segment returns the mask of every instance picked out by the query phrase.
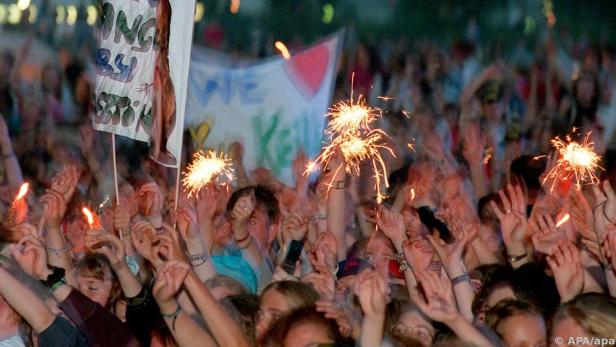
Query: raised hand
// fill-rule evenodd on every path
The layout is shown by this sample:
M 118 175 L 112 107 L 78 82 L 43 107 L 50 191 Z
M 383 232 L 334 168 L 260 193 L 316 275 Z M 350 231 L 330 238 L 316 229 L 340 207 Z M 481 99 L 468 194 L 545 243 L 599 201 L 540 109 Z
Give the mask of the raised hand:
M 66 201 L 62 194 L 53 190 L 48 190 L 40 199 L 40 201 L 44 207 L 43 217 L 45 223 L 48 227 L 59 228 L 59 227 L 66 212 Z
M 401 245 L 403 241 L 407 238 L 406 234 L 406 230 L 403 216 L 399 213 L 382 206 L 381 205 L 376 216 L 376 222 L 378 227 L 383 231 L 384 235 L 388 237 L 395 245 Z
M 25 272 L 31 276 L 40 280 L 45 280 L 49 272 L 47 264 L 47 255 L 44 246 L 40 240 L 30 234 L 21 238 L 18 243 L 11 246 L 11 253 L 13 257 L 23 270 Z
M 156 230 L 152 224 L 147 220 L 141 220 L 133 223 L 132 228 L 131 238 L 133 245 L 135 249 L 143 258 L 147 260 L 155 266 L 159 266 L 163 264 L 161 264 L 154 262 L 157 260 L 155 256 L 155 248 L 153 244 L 153 239 L 156 234 Z
M 337 255 L 338 245 L 335 236 L 330 232 L 321 232 L 318 236 L 311 249 L 310 258 L 313 268 L 327 268 L 331 272 L 335 271 L 337 263 Z
M 115 230 L 120 230 L 123 232 L 127 232 L 130 230 L 131 218 L 131 212 L 128 203 L 127 199 L 123 199 L 120 205 L 115 204 L 113 208 L 113 225 Z
M 477 164 L 482 162 L 483 158 L 484 150 L 486 143 L 486 139 L 482 135 L 478 124 L 473 123 L 466 125 L 463 132 L 463 155 L 469 164 Z
M 256 207 L 256 202 L 255 198 L 253 194 L 249 194 L 239 198 L 235 204 L 232 210 L 231 215 L 231 219 L 232 223 L 238 226 L 245 226 L 250 218 Z
M 177 261 L 168 261 L 157 270 L 155 283 L 152 290 L 154 297 L 160 308 L 162 313 L 166 314 L 170 314 L 177 308 L 177 304 L 175 299 L 190 269 L 189 265 L 185 263 Z
M 320 300 L 316 302 L 316 310 L 323 313 L 326 318 L 335 320 L 339 328 L 340 334 L 345 337 L 352 337 L 355 339 L 359 339 L 360 330 L 360 326 L 357 320 L 350 319 L 345 309 L 337 305 L 329 300 Z
M 602 185 L 603 190 L 599 185 L 592 185 L 592 190 L 595 197 L 595 205 L 593 208 L 595 227 L 595 231 L 600 238 L 602 238 L 608 225 L 616 223 L 616 196 L 610 183 L 609 180 L 605 180 Z
M 325 268 L 308 274 L 301 278 L 302 283 L 310 284 L 319 294 L 321 298 L 330 301 L 334 299 L 335 289 L 335 277 Z
M 360 304 L 365 316 L 376 317 L 382 317 L 384 318 L 389 290 L 388 286 L 382 276 L 377 272 L 373 270 L 363 270 L 358 276 L 354 288 L 354 293 L 358 296 Z
M 162 206 L 161 194 L 159 186 L 154 182 L 150 182 L 142 185 L 139 189 L 139 196 L 141 200 L 142 212 L 144 216 L 149 217 L 157 217 L 161 216 Z
M 304 172 L 305 172 L 306 164 L 308 160 L 306 153 L 304 151 L 300 151 L 295 158 L 292 163 L 292 171 L 296 182 L 305 177 Z
M 205 223 L 209 221 L 211 223 L 217 211 L 218 207 L 218 194 L 217 189 L 215 185 L 208 185 L 196 198 L 196 209 L 198 218 L 201 223 Z
M 546 258 L 548 264 L 552 270 L 558 291 L 561 297 L 561 302 L 565 302 L 572 299 L 582 291 L 584 284 L 584 271 L 580 259 L 580 253 L 576 246 L 566 240 L 559 243 L 550 256 Z
M 446 271 L 450 278 L 461 275 L 464 270 L 463 265 L 463 253 L 466 245 L 470 243 L 477 235 L 477 228 L 467 228 L 460 232 L 452 244 L 448 244 L 441 240 L 437 233 L 426 235 L 440 259 Z
M 548 214 L 537 213 L 531 221 L 530 225 L 532 232 L 532 242 L 535 250 L 548 255 L 551 255 L 554 249 L 562 239 L 566 239 L 566 232 L 562 228 L 557 228 L 552 217 Z
M 500 209 L 498 205 L 493 201 L 490 202 L 490 205 L 500 222 L 503 239 L 507 249 L 508 253 L 518 255 L 526 252 L 525 245 L 525 240 L 527 223 L 526 212 L 526 200 L 522 188 L 518 185 L 507 184 L 506 189 L 508 197 L 504 190 L 499 191 L 499 196 L 504 207 L 504 211 Z
M 460 315 L 457 309 L 454 296 L 451 285 L 450 280 L 442 277 L 437 274 L 427 271 L 423 272 L 419 272 L 416 276 L 419 284 L 423 290 L 423 296 L 416 287 L 411 292 L 411 298 L 416 305 L 420 308 L 423 313 L 433 320 L 447 324 L 456 320 Z
M 406 240 L 402 244 L 402 249 L 406 259 L 414 272 L 426 271 L 431 265 L 434 254 L 434 250 L 429 241 L 421 235 L 417 234 L 411 238 Z
M 86 234 L 85 240 L 85 244 L 88 249 L 95 253 L 103 254 L 108 259 L 111 266 L 116 271 L 125 265 L 125 248 L 121 240 L 111 233 L 99 232 L 90 232 Z
M 307 232 L 308 228 L 308 219 L 300 212 L 294 212 L 286 217 L 282 225 L 281 231 L 282 235 L 283 243 L 287 244 L 291 242 L 291 240 L 295 240 L 299 241 L 303 239 Z
M 197 225 L 197 217 L 194 211 L 190 208 L 182 207 L 178 209 L 176 216 L 177 229 L 179 233 L 183 240 L 187 243 L 191 241 L 199 238 L 199 233 Z
M 241 163 L 243 159 L 244 153 L 244 149 L 243 145 L 239 142 L 233 142 L 231 145 L 231 156 L 233 160 Z
M 72 197 L 77 186 L 81 173 L 77 166 L 71 165 L 67 166 L 52 179 L 51 185 L 50 189 L 60 194 L 64 200 L 65 203 L 68 203 Z

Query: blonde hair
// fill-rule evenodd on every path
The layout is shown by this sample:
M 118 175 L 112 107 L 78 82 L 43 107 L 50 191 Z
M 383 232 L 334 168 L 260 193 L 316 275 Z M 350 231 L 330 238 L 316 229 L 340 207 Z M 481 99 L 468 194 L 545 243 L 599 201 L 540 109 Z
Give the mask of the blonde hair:
M 582 328 L 589 334 L 598 338 L 616 338 L 616 299 L 607 295 L 594 293 L 578 295 L 576 298 L 562 305 L 554 316 L 554 324 L 567 318 L 573 319 Z

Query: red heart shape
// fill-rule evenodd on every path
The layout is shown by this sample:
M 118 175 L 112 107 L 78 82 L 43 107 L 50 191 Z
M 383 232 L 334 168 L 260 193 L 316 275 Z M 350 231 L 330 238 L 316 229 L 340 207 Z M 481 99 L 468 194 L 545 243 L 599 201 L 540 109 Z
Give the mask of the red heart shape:
M 325 42 L 293 56 L 285 62 L 285 70 L 290 79 L 301 93 L 308 99 L 312 99 L 316 93 L 320 90 L 326 75 L 329 62 L 330 53 L 326 42 Z

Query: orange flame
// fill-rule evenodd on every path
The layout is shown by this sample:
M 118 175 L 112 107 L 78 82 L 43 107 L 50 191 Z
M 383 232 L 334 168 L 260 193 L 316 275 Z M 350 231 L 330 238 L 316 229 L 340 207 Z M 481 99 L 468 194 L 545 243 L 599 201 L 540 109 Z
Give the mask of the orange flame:
M 85 216 L 90 227 L 91 229 L 94 223 L 94 216 L 92 212 L 86 207 L 83 207 L 82 210 L 83 215 Z
M 410 196 L 412 202 L 415 198 L 416 194 L 414 188 L 411 188 L 410 191 Z
M 275 48 L 280 52 L 283 57 L 283 58 L 287 60 L 291 58 L 291 54 L 290 54 L 288 49 L 284 43 L 280 41 L 276 41 L 274 44 Z
M 29 182 L 28 184 L 27 182 L 22 184 L 16 197 L 15 200 L 19 200 L 23 198 L 27 195 L 29 188 Z
M 231 0 L 230 8 L 230 12 L 234 14 L 238 13 L 240 6 L 240 0 Z
M 556 228 L 557 228 L 561 226 L 567 222 L 570 218 L 570 214 L 568 213 L 561 218 L 561 219 L 557 221 L 556 226 L 555 224 Z

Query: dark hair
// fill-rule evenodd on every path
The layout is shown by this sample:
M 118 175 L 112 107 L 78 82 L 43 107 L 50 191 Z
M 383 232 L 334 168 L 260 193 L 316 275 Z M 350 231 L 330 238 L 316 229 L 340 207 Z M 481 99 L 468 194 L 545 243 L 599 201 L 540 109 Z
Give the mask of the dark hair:
M 528 190 L 537 191 L 541 189 L 540 177 L 545 169 L 547 161 L 546 157 L 536 158 L 528 155 L 524 155 L 514 159 L 511 163 L 509 170 L 511 175 L 522 179 Z
M 221 300 L 221 304 L 224 308 L 238 324 L 243 331 L 244 335 L 248 337 L 253 345 L 256 341 L 255 330 L 257 319 L 257 315 L 259 308 L 259 299 L 256 295 L 250 294 L 243 294 L 241 295 L 236 295 L 227 297 Z
M 507 299 L 500 302 L 486 313 L 486 325 L 498 334 L 498 325 L 508 318 L 519 315 L 531 315 L 544 318 L 538 309 L 529 303 L 518 300 Z
M 313 308 L 300 308 L 287 315 L 277 322 L 272 325 L 264 338 L 263 346 L 270 347 L 276 347 L 281 346 L 285 338 L 292 329 L 305 324 L 314 324 L 319 326 L 335 344 L 342 342 L 342 340 L 337 323 L 332 319 L 326 318 L 323 313 L 317 311 Z
M 239 198 L 246 196 L 253 193 L 257 204 L 264 207 L 266 211 L 271 224 L 274 224 L 278 222 L 280 214 L 279 202 L 274 193 L 268 188 L 262 185 L 258 185 L 254 186 L 251 186 L 239 189 L 234 192 L 229 199 L 227 205 L 227 211 L 231 212 Z

